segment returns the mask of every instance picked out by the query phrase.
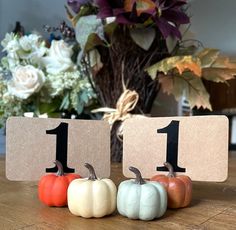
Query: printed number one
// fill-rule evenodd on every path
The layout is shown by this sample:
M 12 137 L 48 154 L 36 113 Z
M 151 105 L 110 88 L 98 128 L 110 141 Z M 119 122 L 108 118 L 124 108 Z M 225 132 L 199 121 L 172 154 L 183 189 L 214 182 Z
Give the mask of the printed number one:
M 46 130 L 46 134 L 51 134 L 56 135 L 56 160 L 60 161 L 63 167 L 64 172 L 67 173 L 71 173 L 75 172 L 75 169 L 69 168 L 68 169 L 67 162 L 67 154 L 68 136 L 68 124 L 63 122 L 61 122 L 59 126 L 54 129 L 48 130 Z M 58 170 L 56 166 L 52 168 L 46 168 L 46 172 L 57 172 Z
M 167 133 L 167 150 L 166 161 L 170 163 L 172 165 L 175 172 L 184 172 L 187 170 L 184 168 L 182 168 L 178 166 L 178 145 L 179 127 L 179 121 L 173 120 L 169 125 L 164 128 L 160 129 L 157 130 L 157 133 Z M 165 167 L 157 167 L 156 170 L 159 171 L 167 171 L 169 170 Z

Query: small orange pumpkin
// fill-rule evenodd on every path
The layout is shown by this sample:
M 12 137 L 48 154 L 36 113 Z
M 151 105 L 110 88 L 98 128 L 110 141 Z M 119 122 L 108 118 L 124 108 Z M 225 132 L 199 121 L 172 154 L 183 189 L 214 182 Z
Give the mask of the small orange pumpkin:
M 81 178 L 81 176 L 77 174 L 71 174 L 73 173 L 68 174 L 64 174 L 63 168 L 62 164 L 58 161 L 57 160 L 53 163 L 55 163 L 58 169 L 58 170 L 57 174 L 48 174 L 43 176 L 40 180 L 38 186 L 38 196 L 41 202 L 49 206 L 54 206 L 59 207 L 66 206 L 67 204 L 67 190 L 70 183 L 72 181 L 75 179 Z
M 190 204 L 192 197 L 192 183 L 191 179 L 187 176 L 183 175 L 176 176 L 174 172 L 173 168 L 171 164 L 165 161 L 164 166 L 168 168 L 169 172 L 168 176 L 162 175 L 157 175 L 153 176 L 150 180 L 160 182 L 165 188 L 167 192 L 168 196 L 168 208 L 180 208 L 188 206 Z

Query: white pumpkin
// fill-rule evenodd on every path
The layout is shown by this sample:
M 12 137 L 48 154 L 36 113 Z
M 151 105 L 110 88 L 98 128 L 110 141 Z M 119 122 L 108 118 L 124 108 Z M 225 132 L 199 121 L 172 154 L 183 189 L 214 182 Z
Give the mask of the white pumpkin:
M 129 169 L 136 174 L 136 180 L 128 180 L 121 182 L 118 189 L 117 200 L 117 206 L 118 212 L 122 215 L 127 217 L 131 219 L 152 220 L 152 219 L 161 217 L 166 212 L 167 206 L 167 194 L 165 189 L 160 183 L 151 181 L 146 181 L 142 179 L 141 174 L 137 168 L 131 167 Z
M 115 211 L 116 207 L 116 198 L 117 190 L 115 185 L 112 180 L 108 179 L 99 179 L 97 178 L 93 168 L 91 165 L 86 163 L 85 166 L 89 169 L 90 173 L 90 177 L 87 179 L 76 179 L 71 182 L 68 188 L 68 207 L 71 213 L 77 216 L 80 216 L 86 218 L 96 217 L 98 218 L 107 215 L 111 214 Z

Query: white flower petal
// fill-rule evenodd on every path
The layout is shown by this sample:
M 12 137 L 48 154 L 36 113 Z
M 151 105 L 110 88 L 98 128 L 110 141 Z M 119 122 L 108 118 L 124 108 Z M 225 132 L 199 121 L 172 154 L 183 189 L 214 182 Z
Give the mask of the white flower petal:
M 44 73 L 40 70 L 30 65 L 26 65 L 28 66 L 20 66 L 16 67 L 12 75 L 13 75 L 11 81 L 8 82 L 8 89 L 9 93 L 17 97 L 22 99 L 26 99 L 32 95 L 34 93 L 39 91 L 43 85 L 45 81 L 45 77 Z
M 49 55 L 43 58 L 44 65 L 46 66 L 46 69 L 49 74 L 58 74 L 74 68 L 74 64 L 71 59 L 72 53 L 73 55 L 72 47 L 71 47 L 66 43 L 62 40 L 59 41 L 53 40 L 51 46 L 49 50 Z

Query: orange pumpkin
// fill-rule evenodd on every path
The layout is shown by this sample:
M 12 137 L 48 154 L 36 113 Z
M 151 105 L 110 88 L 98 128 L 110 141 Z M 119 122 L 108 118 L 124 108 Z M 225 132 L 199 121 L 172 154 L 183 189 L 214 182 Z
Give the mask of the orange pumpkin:
M 43 176 L 40 180 L 38 186 L 38 196 L 41 202 L 49 206 L 54 206 L 59 207 L 66 206 L 67 204 L 67 190 L 70 183 L 72 181 L 75 179 L 81 178 L 81 176 L 76 174 L 64 174 L 63 168 L 62 164 L 58 161 L 55 161 L 56 167 L 57 165 L 58 170 L 57 174 L 48 174 Z
M 164 166 L 168 168 L 169 172 L 168 176 L 162 175 L 157 175 L 153 176 L 150 180 L 160 182 L 165 188 L 167 192 L 168 196 L 168 208 L 180 208 L 188 206 L 190 204 L 192 197 L 192 183 L 191 179 L 187 176 L 183 175 L 176 176 L 170 163 L 166 162 L 165 164 L 164 162 Z

